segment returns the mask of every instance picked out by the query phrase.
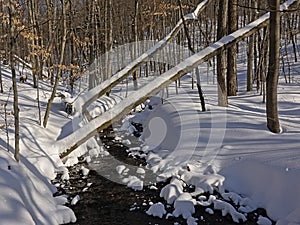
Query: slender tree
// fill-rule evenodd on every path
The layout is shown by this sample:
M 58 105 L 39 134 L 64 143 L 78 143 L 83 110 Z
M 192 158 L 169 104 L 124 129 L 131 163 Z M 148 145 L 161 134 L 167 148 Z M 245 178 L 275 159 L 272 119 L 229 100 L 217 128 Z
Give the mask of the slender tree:
M 277 98 L 277 90 L 279 74 L 279 60 L 280 38 L 280 0 L 269 0 L 270 13 L 269 36 L 270 41 L 269 42 L 269 64 L 267 77 L 266 82 L 266 87 L 267 91 L 266 98 L 267 125 L 270 131 L 276 133 L 280 133 L 280 127 L 278 115 Z
M 15 22 L 17 21 L 16 12 L 16 7 L 17 3 L 12 0 L 9 0 L 8 8 L 9 20 L 9 55 L 10 65 L 12 76 L 13 90 L 14 98 L 14 102 L 13 106 L 14 110 L 14 115 L 15 137 L 15 151 L 14 156 L 16 161 L 19 162 L 20 157 L 19 136 L 19 116 L 18 97 L 17 82 L 16 77 L 15 60 L 15 56 L 16 34 L 16 27 Z
M 183 22 L 183 24 L 185 35 L 187 39 L 188 43 L 188 47 L 190 51 L 194 54 L 196 53 L 194 48 L 193 48 L 191 39 L 189 33 L 187 25 L 184 19 L 183 11 L 182 6 L 181 0 L 178 0 L 178 3 L 180 7 L 181 18 Z M 206 111 L 205 102 L 205 101 L 201 85 L 200 78 L 200 73 L 198 65 L 195 69 L 196 73 L 197 87 L 200 100 L 202 111 Z
M 48 102 L 44 118 L 43 125 L 45 128 L 47 125 L 50 114 L 51 107 L 58 87 L 59 81 L 62 75 L 64 55 L 65 53 L 65 49 L 67 38 L 67 17 L 66 10 L 68 1 L 64 0 L 61 0 L 63 27 L 62 26 L 63 32 L 62 39 L 61 43 L 60 56 L 59 60 L 58 71 L 55 78 L 55 81 L 51 96 L 50 97 L 48 101 Z
M 133 54 L 134 60 L 137 57 L 138 53 L 138 21 L 139 5 L 139 1 L 137 0 L 135 0 L 135 8 L 133 29 L 134 39 Z M 133 79 L 134 89 L 137 90 L 138 88 L 138 73 L 136 69 L 133 73 Z
M 0 59 L 0 93 L 3 93 L 3 88 L 2 75 L 2 70 L 1 65 L 2 67 L 2 61 L 1 63 L 2 59 L 2 56 Z
M 254 58 L 255 40 L 255 34 L 254 34 L 249 37 L 248 51 L 247 54 L 247 91 L 252 91 L 253 89 L 253 70 Z M 249 16 L 250 17 L 250 21 L 253 21 L 256 17 L 256 12 L 253 10 L 252 10 Z M 257 3 L 257 0 L 253 0 L 249 1 L 249 6 L 255 8 Z
M 0 93 L 3 93 L 3 89 L 2 74 L 2 69 L 1 67 L 3 62 L 4 56 L 3 52 L 0 50 L 0 88 Z M 4 17 L 3 10 L 3 3 L 4 2 L 0 1 L 0 16 Z M 1 49 L 1 46 L 3 49 L 4 42 L 4 38 L 2 37 L 0 37 L 0 49 Z M 2 23 L 0 23 L 0 32 L 3 33 L 4 33 L 4 24 Z

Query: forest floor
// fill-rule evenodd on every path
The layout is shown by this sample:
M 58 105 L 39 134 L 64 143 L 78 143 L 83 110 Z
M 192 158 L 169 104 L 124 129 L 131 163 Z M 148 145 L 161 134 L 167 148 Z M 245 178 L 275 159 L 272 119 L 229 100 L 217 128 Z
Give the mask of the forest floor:
M 100 175 L 95 170 L 90 170 L 88 176 L 83 176 L 81 171 L 82 165 L 88 169 L 89 165 L 85 163 L 80 163 L 70 168 L 70 180 L 64 183 L 64 188 L 59 190 L 59 194 L 67 194 L 72 198 L 77 195 L 81 197 L 78 203 L 74 205 L 69 205 L 75 212 L 78 221 L 72 225 L 142 225 L 157 224 L 170 225 L 179 224 L 184 225 L 187 221 L 181 217 L 177 218 L 173 217 L 168 219 L 150 216 L 145 213 L 150 206 L 145 203 L 152 202 L 154 203 L 161 202 L 166 205 L 165 199 L 159 197 L 161 189 L 167 184 L 162 182 L 156 185 L 157 189 L 153 189 L 146 185 L 142 191 L 135 191 L 121 184 L 112 181 Z M 199 218 L 198 224 L 213 225 L 223 224 L 232 225 L 236 224 L 229 215 L 223 217 L 220 211 L 215 211 L 213 215 L 206 212 L 204 207 L 196 206 L 195 218 Z M 109 151 L 111 155 L 128 164 L 137 165 L 144 163 L 143 159 L 136 159 L 129 157 L 125 147 L 120 149 L 113 140 L 113 135 L 108 135 L 112 132 L 104 132 L 101 137 L 102 142 L 110 145 Z M 263 209 L 259 209 L 247 215 L 247 221 L 240 224 L 251 225 L 256 224 L 258 215 L 267 215 Z M 168 213 L 172 213 L 174 209 L 172 206 L 166 209 Z M 81 191 L 89 184 L 91 184 L 87 191 Z

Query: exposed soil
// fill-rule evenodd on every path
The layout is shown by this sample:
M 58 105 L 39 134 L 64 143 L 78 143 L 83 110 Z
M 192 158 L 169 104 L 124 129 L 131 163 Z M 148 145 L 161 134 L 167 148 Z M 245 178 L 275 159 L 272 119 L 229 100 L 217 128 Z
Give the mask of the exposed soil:
M 100 175 L 95 171 L 91 170 L 87 177 L 83 177 L 80 169 L 82 165 L 88 168 L 88 164 L 80 163 L 70 169 L 70 181 L 64 182 L 63 189 L 60 187 L 58 194 L 68 194 L 71 198 L 78 194 L 80 198 L 79 202 L 75 205 L 70 206 L 74 211 L 77 218 L 77 222 L 72 224 L 79 225 L 141 225 L 156 224 L 171 225 L 178 224 L 185 225 L 187 221 L 180 217 L 178 218 L 161 219 L 157 217 L 150 216 L 145 213 L 149 207 L 149 202 L 160 202 L 165 203 L 164 199 L 159 197 L 160 191 L 165 184 L 163 183 L 156 184 L 157 190 L 150 189 L 147 185 L 142 191 L 135 191 L 121 184 L 113 182 Z M 145 162 L 141 159 L 135 159 L 129 157 L 125 147 L 117 143 L 112 141 L 114 137 L 111 130 L 107 130 L 102 136 L 102 142 L 110 145 L 109 151 L 111 155 L 128 164 L 133 164 L 138 165 Z M 204 211 L 206 207 L 196 206 L 196 212 L 193 216 L 197 218 L 202 218 L 203 220 L 199 219 L 198 224 L 214 225 L 223 224 L 231 225 L 236 224 L 229 215 L 223 217 L 220 211 L 216 211 L 211 215 Z M 248 221 L 240 224 L 251 225 L 256 225 L 257 219 L 260 214 L 266 216 L 265 210 L 260 209 L 247 215 Z M 93 183 L 86 191 L 81 192 L 89 183 Z M 170 213 L 174 210 L 172 207 L 165 209 Z M 59 182 L 57 180 L 53 182 Z

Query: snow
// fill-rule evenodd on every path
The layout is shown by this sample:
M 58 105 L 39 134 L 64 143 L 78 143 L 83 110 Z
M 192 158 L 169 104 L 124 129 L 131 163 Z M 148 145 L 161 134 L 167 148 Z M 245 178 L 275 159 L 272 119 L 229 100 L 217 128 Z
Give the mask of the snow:
M 230 203 L 220 200 L 216 200 L 212 203 L 214 204 L 214 209 L 217 210 L 221 210 L 222 212 L 222 216 L 227 216 L 225 215 L 230 214 L 234 222 L 239 223 L 240 221 L 240 220 L 244 222 L 247 220 L 244 214 L 238 212 Z
M 176 199 L 183 193 L 183 189 L 182 184 L 178 179 L 174 178 L 169 184 L 164 187 L 163 188 L 160 193 L 160 197 L 162 197 L 166 200 L 168 204 L 173 204 Z
M 84 167 L 83 165 L 81 168 L 81 171 L 83 176 L 87 176 L 88 175 L 90 170 L 89 169 Z
M 193 217 L 189 217 L 187 220 L 187 225 L 198 225 L 198 222 L 197 224 L 198 219 Z
M 126 178 L 123 178 L 123 184 L 124 182 L 127 186 L 127 187 L 131 188 L 136 191 L 144 190 L 143 189 L 143 181 L 137 177 L 135 176 L 131 176 L 131 175 Z
M 71 204 L 72 205 L 76 205 L 80 199 L 80 197 L 81 196 L 77 195 L 72 199 Z
M 285 84 L 282 78 L 279 88 L 279 109 L 282 128 L 281 134 L 274 134 L 269 132 L 265 124 L 265 106 L 261 102 L 261 96 L 253 92 L 245 93 L 240 91 L 239 96 L 229 98 L 230 105 L 226 109 L 216 106 L 216 88 L 211 85 L 204 85 L 206 96 L 209 100 L 207 112 L 199 113 L 199 105 L 195 105 L 196 94 L 183 90 L 178 96 L 170 94 L 168 98 L 164 100 L 164 104 L 155 106 L 151 114 L 146 113 L 146 119 L 139 115 L 139 120 L 143 121 L 145 131 L 141 138 L 147 148 L 146 160 L 150 169 L 160 178 L 166 178 L 173 177 L 172 181 L 163 188 L 160 194 L 168 204 L 174 204 L 182 194 L 183 184 L 174 185 L 174 180 L 180 179 L 186 183 L 195 186 L 195 192 L 191 193 L 192 199 L 202 193 L 212 193 L 207 201 L 206 196 L 199 196 L 196 203 L 206 207 L 210 206 L 212 211 L 221 211 L 223 215 L 229 214 L 235 222 L 246 220 L 246 214 L 255 210 L 260 207 L 266 209 L 269 218 L 276 221 L 276 225 L 287 224 L 295 224 L 300 223 L 299 174 L 299 136 L 300 119 L 297 113 L 300 109 L 300 96 L 297 84 Z M 191 216 L 193 211 L 193 205 L 191 201 L 183 207 L 179 207 L 173 214 Z M 260 217 L 259 223 L 267 223 L 271 220 Z M 222 200 L 213 195 L 215 190 L 222 196 Z M 188 135 L 182 134 L 180 129 L 187 131 Z M 181 211 L 184 207 L 188 212 Z M 199 141 L 195 144 L 194 139 Z
M 143 168 L 139 167 L 136 172 L 138 174 L 145 174 L 146 172 Z
M 175 201 L 174 205 L 175 211 L 174 209 L 173 215 L 176 217 L 182 216 L 184 219 L 188 219 L 190 217 L 195 213 L 195 209 L 194 204 L 195 206 L 196 202 L 189 193 L 182 193 Z
M 146 159 L 151 169 L 159 176 L 172 167 L 176 170 L 175 177 L 178 176 L 188 184 L 196 186 L 195 196 L 205 192 L 212 193 L 216 190 L 221 194 L 224 200 L 232 202 L 238 207 L 238 211 L 230 204 L 220 200 L 212 194 L 207 201 L 203 195 L 199 197 L 197 204 L 204 206 L 212 206 L 214 210 L 221 210 L 223 215 L 227 214 L 231 215 L 234 221 L 245 220 L 244 213 L 250 213 L 259 207 L 266 208 L 269 217 L 281 224 L 291 224 L 299 221 L 300 195 L 299 178 L 299 144 L 298 133 L 300 122 L 300 118 L 290 113 L 300 110 L 299 102 L 300 96 L 292 94 L 288 97 L 287 93 L 297 93 L 298 86 L 290 86 L 281 83 L 279 94 L 280 118 L 284 128 L 282 134 L 274 135 L 268 131 L 265 125 L 265 108 L 259 103 L 260 96 L 252 93 L 231 98 L 229 109 L 222 109 L 213 105 L 209 105 L 210 111 L 201 114 L 199 121 L 199 131 L 196 130 L 194 124 L 197 107 L 188 109 L 192 112 L 188 114 L 180 112 L 185 110 L 184 106 L 177 108 L 177 113 L 172 112 L 172 107 L 160 106 L 164 109 L 154 109 L 154 113 L 148 116 L 147 121 L 158 117 L 165 121 L 168 127 L 173 127 L 168 123 L 176 121 L 176 117 L 181 117 L 181 123 L 186 123 L 177 127 L 193 128 L 193 134 L 199 135 L 199 143 L 188 152 L 188 140 L 172 143 L 168 142 L 168 133 L 163 140 L 151 137 L 144 139 L 147 146 L 152 146 L 147 149 L 148 153 Z M 182 193 L 182 184 L 174 185 L 175 178 L 161 190 L 161 196 L 170 204 L 174 203 Z M 178 102 L 183 102 L 184 97 L 180 95 L 167 99 L 174 105 Z M 214 137 L 213 139 L 221 142 L 210 143 L 213 134 L 218 134 L 222 137 Z M 191 215 L 193 204 L 189 203 L 189 210 L 184 217 Z M 215 121 L 222 125 L 212 125 L 208 126 L 207 121 Z M 155 126 L 149 128 L 149 133 L 158 132 Z M 153 146 L 155 140 L 159 141 L 164 145 Z M 189 99 L 194 98 L 189 93 L 182 93 Z M 167 131 L 173 135 L 177 133 L 173 128 Z M 184 213 L 179 209 L 173 214 L 180 215 Z M 256 102 L 256 105 L 252 105 L 247 102 Z M 173 116 L 166 119 L 165 114 Z M 221 124 L 223 118 L 226 128 Z M 182 149 L 187 149 L 181 156 Z M 169 151 L 175 148 L 177 152 Z M 182 118 L 184 116 L 194 119 Z M 189 160 L 185 159 L 188 154 Z M 186 168 L 190 170 L 181 170 Z
M 209 208 L 206 208 L 205 211 L 206 212 L 209 214 L 213 215 L 214 213 L 213 209 Z
M 268 218 L 261 216 L 259 216 L 257 224 L 260 225 L 272 225 L 272 220 L 271 222 Z
M 207 84 L 202 86 L 206 95 L 208 112 L 199 112 L 198 96 L 190 88 L 189 84 L 183 82 L 179 95 L 175 95 L 170 88 L 170 96 L 161 103 L 161 96 L 152 96 L 153 82 L 138 91 L 152 98 L 144 104 L 153 107 L 153 111 L 146 108 L 142 113 L 132 112 L 132 115 L 124 119 L 122 129 L 130 134 L 136 130 L 131 124 L 132 120 L 141 121 L 147 127 L 141 139 L 145 142 L 140 148 L 144 153 L 149 169 L 156 174 L 157 180 L 166 180 L 172 176 L 172 181 L 161 190 L 160 195 L 169 204 L 174 204 L 174 217 L 182 216 L 187 220 L 187 224 L 196 224 L 196 218 L 191 217 L 195 211 L 195 205 L 209 207 L 213 212 L 220 210 L 223 215 L 229 214 L 235 222 L 245 221 L 245 214 L 261 207 L 266 209 L 268 217 L 259 216 L 257 224 L 271 224 L 270 219 L 275 220 L 277 225 L 285 225 L 300 224 L 300 169 L 299 138 L 300 120 L 299 116 L 300 106 L 299 84 L 285 84 L 280 80 L 278 100 L 282 133 L 274 135 L 268 131 L 265 124 L 265 106 L 261 102 L 261 96 L 253 92 L 246 93 L 240 92 L 238 96 L 229 98 L 230 106 L 226 109 L 216 106 L 216 85 Z M 67 167 L 78 163 L 78 155 L 89 154 L 84 158 L 87 162 L 100 156 L 104 156 L 109 153 L 93 139 L 86 142 L 72 154 L 63 161 L 58 156 L 69 143 L 74 143 L 88 131 L 118 115 L 126 105 L 131 105 L 142 97 L 135 92 L 130 94 L 129 100 L 115 100 L 105 97 L 89 106 L 90 115 L 96 119 L 91 123 L 85 126 L 85 119 L 77 114 L 73 116 L 67 114 L 61 99 L 55 98 L 47 129 L 39 126 L 36 104 L 36 92 L 27 84 L 19 83 L 19 90 L 21 139 L 20 137 L 21 157 L 20 163 L 16 163 L 13 157 L 12 145 L 7 152 L 5 130 L 1 128 L 0 165 L 0 224 L 54 225 L 75 222 L 76 218 L 72 210 L 64 205 L 68 200 L 66 196 L 53 197 L 57 187 L 49 182 L 60 173 L 65 181 L 70 178 Z M 183 62 L 154 81 L 169 84 L 174 75 L 183 73 L 205 60 L 204 54 L 210 54 L 223 44 L 231 42 L 232 38 L 251 31 L 252 27 L 264 22 L 269 18 L 267 14 L 254 23 L 202 51 Z M 136 176 L 123 177 L 124 184 L 135 190 L 143 190 L 144 181 Z M 161 203 L 150 204 L 147 214 L 163 218 L 166 213 L 165 206 Z M 6 101 L 11 83 L 7 67 L 3 72 L 4 94 L 0 96 L 1 103 Z M 48 84 L 41 81 L 41 104 L 43 113 L 50 93 Z M 91 92 L 74 101 L 78 114 L 83 103 L 96 93 Z M 129 169 L 124 164 L 116 168 L 118 174 L 125 176 Z M 194 193 L 184 192 L 184 185 L 195 185 Z M 9 143 L 14 144 L 13 127 L 9 126 Z M 146 170 L 138 167 L 136 174 L 147 174 Z M 77 204 L 81 197 L 75 196 L 70 204 Z M 134 63 L 113 79 L 117 79 L 134 65 Z M 146 59 L 153 49 L 137 60 Z M 88 175 L 89 169 L 82 168 L 83 175 Z M 73 102 L 72 98 L 66 95 L 65 102 Z M 69 137 L 74 128 L 83 127 Z M 7 110 L 12 111 L 11 98 Z M 223 200 L 213 194 L 217 191 Z M 161 41 L 155 48 L 165 44 Z M 208 199 L 202 194 L 210 193 Z M 295 1 L 290 0 L 285 4 L 290 4 Z M 111 107 L 115 108 L 111 111 L 105 111 Z M 189 16 L 194 19 L 194 15 Z M 9 120 L 13 120 L 12 115 Z M 3 121 L 1 116 L 1 126 Z
M 68 222 L 75 222 L 76 218 L 72 210 L 64 206 L 65 201 L 60 197 L 53 198 L 53 194 L 55 189 L 43 176 L 35 167 L 23 158 L 20 160 L 24 162 L 19 164 L 12 159 L 12 154 L 7 152 L 1 148 L 0 155 L 1 159 L 0 176 L 0 188 L 1 192 L 0 199 L 0 218 L 1 224 L 10 224 L 14 225 L 21 224 L 60 224 Z
M 159 203 L 156 203 L 150 206 L 150 208 L 145 212 L 149 215 L 155 216 L 161 218 L 166 214 L 166 211 L 164 206 L 161 202 L 157 202 Z
M 205 113 L 196 113 L 199 106 L 190 99 L 196 99 L 196 95 L 186 91 L 177 96 L 170 96 L 167 105 L 156 105 L 152 114 L 146 113 L 145 123 L 155 117 L 165 121 L 166 127 L 172 127 L 179 117 L 181 125 L 171 129 L 173 135 L 178 135 L 176 129 L 181 127 L 193 131 L 192 135 L 183 135 L 175 145 L 168 140 L 163 139 L 160 145 L 154 146 L 150 136 L 141 147 L 147 154 L 146 159 L 150 169 L 157 173 L 157 178 L 163 174 L 167 177 L 173 177 L 172 181 L 163 188 L 160 194 L 168 204 L 174 204 L 174 216 L 184 216 L 189 224 L 193 224 L 194 205 L 198 204 L 231 215 L 234 221 L 245 220 L 244 214 L 252 211 L 259 207 L 265 208 L 270 218 L 277 221 L 277 225 L 299 223 L 300 192 L 299 180 L 300 176 L 299 155 L 299 140 L 298 136 L 300 121 L 297 113 L 300 109 L 298 87 L 281 83 L 279 90 L 280 117 L 283 129 L 281 134 L 275 135 L 267 131 L 265 124 L 264 106 L 260 104 L 260 96 L 252 93 L 231 98 L 229 109 L 223 109 L 214 105 L 214 86 L 205 86 L 209 100 L 209 111 Z M 76 220 L 75 216 L 71 210 L 64 206 L 66 198 L 52 198 L 56 188 L 48 182 L 58 173 L 62 173 L 64 179 L 69 179 L 68 170 L 65 166 L 75 162 L 63 164 L 58 158 L 58 154 L 54 149 L 49 147 L 52 143 L 43 140 L 56 139 L 54 120 L 68 121 L 67 117 L 54 116 L 50 122 L 50 135 L 45 130 L 31 124 L 29 128 L 35 133 L 39 133 L 42 140 L 43 149 L 50 151 L 41 156 L 35 145 L 30 141 L 30 149 L 22 148 L 22 154 L 28 158 L 22 157 L 20 165 L 14 162 L 12 154 L 1 149 L 0 154 L 1 202 L 7 202 L 20 211 L 19 215 L 11 214 L 7 204 L 1 204 L 1 212 L 5 212 L 6 217 L 0 217 L 3 224 L 18 224 L 25 221 L 29 224 L 57 224 Z M 131 189 L 142 190 L 144 185 L 142 180 L 134 176 L 128 176 L 124 181 Z M 237 210 L 230 204 L 220 200 L 211 194 L 208 199 L 201 195 L 197 200 L 193 197 L 204 192 L 213 193 L 214 189 L 219 191 L 225 201 L 231 201 L 237 206 Z M 96 145 L 94 141 L 90 141 L 85 144 L 89 151 L 90 157 L 97 157 L 104 149 Z M 195 185 L 197 194 L 189 193 L 184 193 L 182 180 L 188 184 Z M 126 170 L 126 165 L 121 165 L 115 169 L 121 174 Z M 268 218 L 259 217 L 258 224 L 268 224 Z M 188 142 L 196 138 L 199 133 L 197 145 Z M 41 206 L 33 206 L 28 202 L 40 202 Z M 138 167 L 135 171 L 139 174 L 146 171 Z M 172 110 L 180 101 L 182 107 L 176 107 L 176 114 Z M 77 157 L 68 157 L 69 161 L 76 161 Z M 152 214 L 161 215 L 162 209 Z M 195 127 L 195 118 L 201 126 Z M 149 126 L 149 130 L 153 129 L 157 132 L 156 127 Z M 168 135 L 169 129 L 163 131 Z M 208 121 L 216 122 L 210 125 Z
M 125 165 L 118 165 L 116 168 L 117 173 L 120 175 L 125 171 L 126 167 Z

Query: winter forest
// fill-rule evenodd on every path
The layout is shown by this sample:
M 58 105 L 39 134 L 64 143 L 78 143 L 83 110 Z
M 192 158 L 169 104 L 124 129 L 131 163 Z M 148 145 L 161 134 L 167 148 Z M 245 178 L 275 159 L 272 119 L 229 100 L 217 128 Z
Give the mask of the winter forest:
M 300 114 L 300 0 L 222 0 L 97 0 L 93 1 L 77 0 L 25 0 L 0 0 L 0 224 L 15 225 L 101 224 L 128 225 L 163 224 L 167 225 L 228 224 L 292 225 L 300 223 L 300 155 L 299 150 Z

